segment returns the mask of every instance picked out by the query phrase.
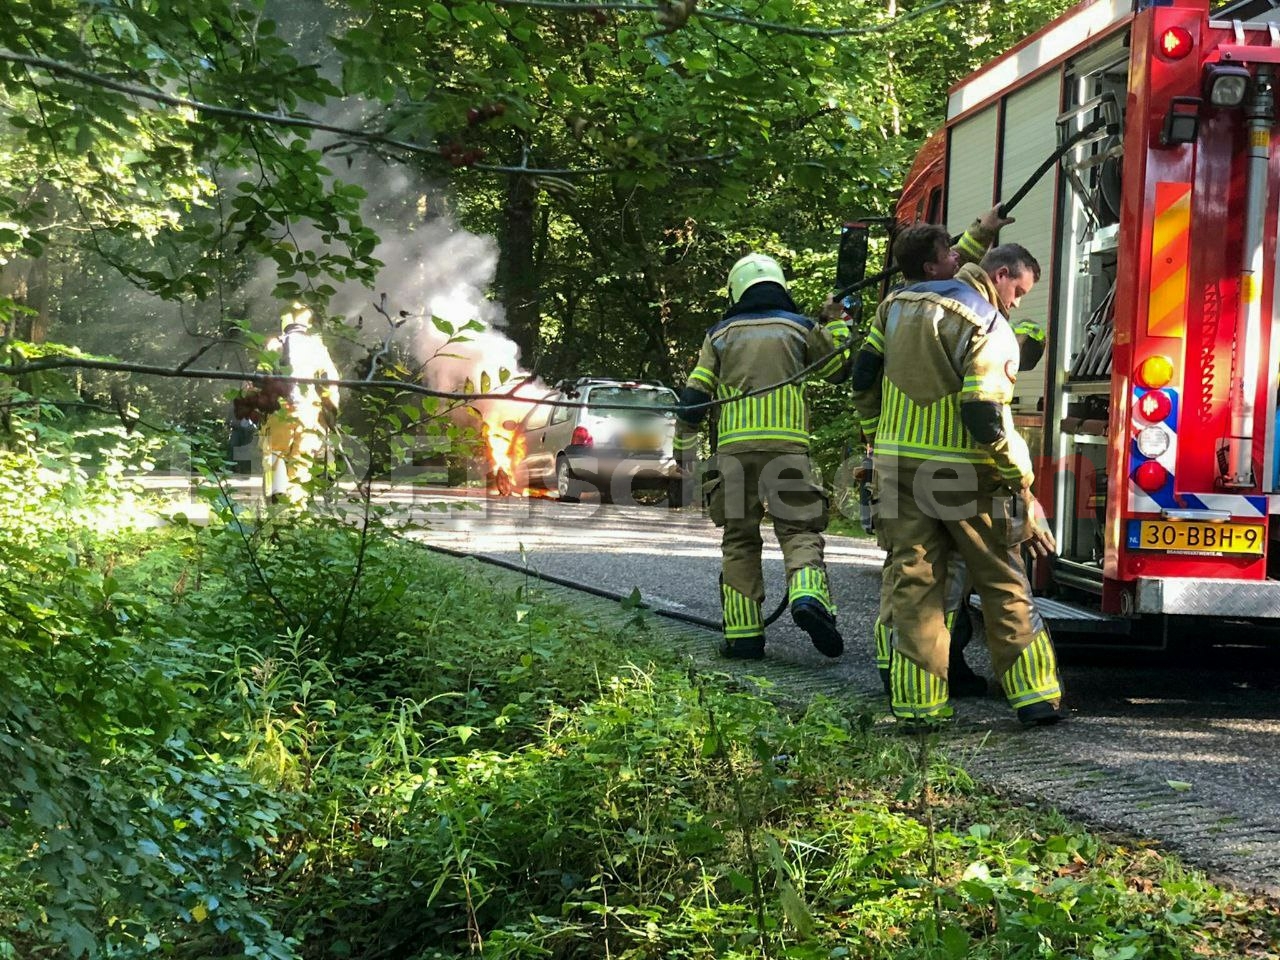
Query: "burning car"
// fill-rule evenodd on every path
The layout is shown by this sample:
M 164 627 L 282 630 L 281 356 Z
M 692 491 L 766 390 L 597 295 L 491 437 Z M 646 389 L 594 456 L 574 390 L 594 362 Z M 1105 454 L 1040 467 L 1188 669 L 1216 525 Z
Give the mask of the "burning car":
M 562 501 L 577 501 L 585 492 L 597 491 L 602 501 L 630 500 L 638 489 L 652 489 L 666 494 L 670 506 L 681 506 L 682 482 L 672 450 L 678 397 L 670 387 L 650 381 L 584 378 L 560 383 L 543 400 L 565 402 L 582 406 L 557 406 L 552 403 L 531 404 L 523 419 L 502 424 L 513 433 L 508 456 L 514 486 L 551 488 Z

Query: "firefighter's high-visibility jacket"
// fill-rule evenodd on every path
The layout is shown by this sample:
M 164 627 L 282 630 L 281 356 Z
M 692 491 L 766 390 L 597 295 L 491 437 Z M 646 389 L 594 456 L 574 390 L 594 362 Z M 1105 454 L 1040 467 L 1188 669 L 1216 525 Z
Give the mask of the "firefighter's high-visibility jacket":
M 848 353 L 836 351 L 849 343 L 849 325 L 841 318 L 822 324 L 797 313 L 775 309 L 733 313 L 709 329 L 704 339 L 697 364 L 689 376 L 680 400 L 687 405 L 709 401 L 712 397 L 730 400 L 719 408 L 717 449 L 721 452 L 748 451 L 805 452 L 809 447 L 810 428 L 802 381 L 788 384 L 758 396 L 745 397 L 748 392 L 790 379 L 819 360 L 827 361 L 809 374 L 838 383 L 847 375 L 850 359 Z M 677 457 L 696 446 L 698 425 L 707 415 L 707 408 L 680 412 L 675 443 Z
M 982 218 L 976 218 L 952 248 L 961 266 L 978 263 L 995 240 L 996 233 L 984 227 Z M 863 349 L 870 347 L 878 361 L 883 355 L 882 325 L 878 335 L 874 329 L 869 332 L 867 344 Z M 865 440 L 870 444 L 874 442 L 878 419 L 878 414 L 861 422 Z M 915 284 L 908 283 L 893 290 L 893 296 Z M 872 403 L 872 407 L 878 403 L 878 393 Z M 872 336 L 877 338 L 873 345 Z M 888 300 L 881 307 L 887 307 Z M 873 389 L 878 390 L 878 383 Z
M 298 377 L 326 380 L 339 380 L 339 374 L 330 355 L 321 338 L 306 327 L 291 325 L 281 336 L 268 341 L 265 350 L 279 355 L 279 362 L 282 366 L 281 373 Z M 321 424 L 323 420 L 336 414 L 339 406 L 339 392 L 337 387 L 329 384 L 300 383 L 290 386 L 286 403 L 291 413 L 299 418 L 305 426 L 313 428 Z
M 985 271 L 973 264 L 965 264 L 953 280 L 925 282 L 904 289 L 883 302 L 855 364 L 853 400 L 865 433 L 873 442 L 876 456 L 951 462 L 993 466 L 1007 485 L 1015 489 L 1031 486 L 1033 475 L 1029 451 L 1014 427 L 1010 409 L 1019 362 L 1019 345 L 1009 322 L 998 307 L 998 296 Z
M 978 263 L 995 240 L 995 232 L 984 227 L 981 218 L 976 218 L 957 242 L 953 248 L 959 255 L 961 263 Z

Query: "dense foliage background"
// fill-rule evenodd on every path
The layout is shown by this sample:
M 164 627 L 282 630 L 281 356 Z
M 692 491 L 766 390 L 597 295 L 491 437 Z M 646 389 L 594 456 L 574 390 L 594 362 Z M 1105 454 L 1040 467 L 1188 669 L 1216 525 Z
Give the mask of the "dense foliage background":
M 784 260 L 806 307 L 814 310 L 832 283 L 837 226 L 852 215 L 888 213 L 902 173 L 923 137 L 941 121 L 948 84 L 1026 35 L 1066 5 L 1064 0 L 889 2 L 764 0 L 745 6 L 705 3 L 681 24 L 678 4 L 573 3 L 274 0 L 33 0 L 0 9 L 0 321 L 9 340 L 71 343 L 89 352 L 173 366 L 202 350 L 199 366 L 252 367 L 245 330 L 269 331 L 284 300 L 302 298 L 329 316 L 342 367 L 351 371 L 388 328 L 372 307 L 384 293 L 390 317 L 435 315 L 497 324 L 519 347 L 521 364 L 549 380 L 570 373 L 678 378 L 692 361 L 702 331 L 721 311 L 726 267 L 746 249 L 765 249 Z M 223 414 L 219 388 L 96 374 L 76 378 L 70 391 L 91 402 L 161 409 L 187 422 Z M 408 323 L 398 349 L 410 356 L 429 350 L 430 328 Z

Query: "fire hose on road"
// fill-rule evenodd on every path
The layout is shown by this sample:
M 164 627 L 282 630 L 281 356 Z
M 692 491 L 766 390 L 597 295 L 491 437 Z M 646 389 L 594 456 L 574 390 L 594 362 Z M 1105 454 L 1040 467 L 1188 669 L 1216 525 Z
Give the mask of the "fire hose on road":
M 449 548 L 420 541 L 416 541 L 427 550 L 460 559 L 472 559 L 526 575 L 550 583 L 622 603 L 632 602 L 632 595 L 626 595 L 537 571 L 527 565 L 479 554 Z M 708 618 L 652 606 L 640 600 L 637 606 L 660 616 L 701 627 L 719 633 L 723 628 L 722 623 Z M 763 622 L 767 627 L 778 619 L 788 605 L 785 595 L 782 602 Z

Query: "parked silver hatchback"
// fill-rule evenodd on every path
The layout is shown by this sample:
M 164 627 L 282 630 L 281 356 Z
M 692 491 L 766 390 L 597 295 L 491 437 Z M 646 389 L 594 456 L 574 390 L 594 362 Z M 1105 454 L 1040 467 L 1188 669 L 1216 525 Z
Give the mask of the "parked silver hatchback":
M 658 382 L 585 379 L 563 381 L 545 398 L 587 405 L 582 407 L 533 406 L 516 428 L 512 445 L 516 487 L 542 486 L 554 490 L 561 500 L 576 501 L 585 493 L 597 492 L 603 502 L 633 502 L 636 491 L 647 489 L 666 493 L 670 506 L 681 506 L 681 479 L 673 451 L 677 394 L 670 388 Z

